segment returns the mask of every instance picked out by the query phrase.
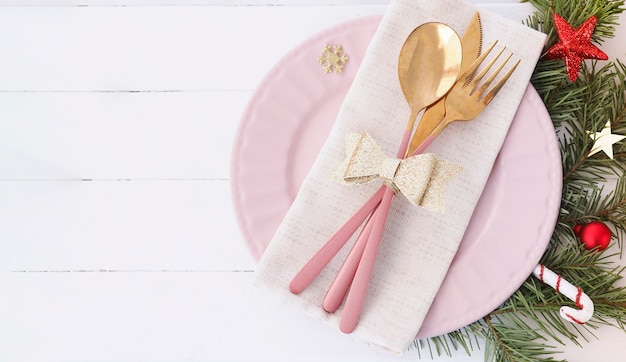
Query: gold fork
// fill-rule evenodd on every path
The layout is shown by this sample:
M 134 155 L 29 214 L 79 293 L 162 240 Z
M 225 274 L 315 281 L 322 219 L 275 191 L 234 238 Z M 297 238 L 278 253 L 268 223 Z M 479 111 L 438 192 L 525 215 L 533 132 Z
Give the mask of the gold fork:
M 409 149 L 415 149 L 412 155 L 420 154 L 441 132 L 449 124 L 456 121 L 468 121 L 477 117 L 491 101 L 507 81 L 515 70 L 520 61 L 518 60 L 497 82 L 488 92 L 486 92 L 491 84 L 502 70 L 513 54 L 511 54 L 503 61 L 498 66 L 485 80 L 481 85 L 482 80 L 506 48 L 501 49 L 484 67 L 476 76 L 472 76 L 496 44 L 497 40 L 489 46 L 472 64 L 461 76 L 447 95 L 445 102 L 445 115 L 429 135 L 424 138 L 415 136 L 411 140 Z
M 502 70 L 513 54 L 510 55 L 480 84 L 505 49 L 500 50 L 493 59 L 489 61 L 479 73 L 473 76 L 476 71 L 493 48 L 497 42 L 495 42 L 484 51 L 460 77 L 448 94 L 445 102 L 446 112 L 444 116 L 431 133 L 412 154 L 420 154 L 446 126 L 455 121 L 468 121 L 474 119 L 491 101 L 508 80 L 518 65 L 518 61 L 490 88 L 491 84 Z M 354 264 L 355 269 L 354 276 L 345 303 L 340 323 L 340 329 L 345 333 L 351 333 L 357 325 L 363 305 L 373 270 L 378 249 L 390 207 L 395 194 L 391 189 L 386 189 L 381 202 L 368 222 L 373 222 L 369 236 L 363 240 L 358 240 L 353 250 L 361 254 L 360 260 Z

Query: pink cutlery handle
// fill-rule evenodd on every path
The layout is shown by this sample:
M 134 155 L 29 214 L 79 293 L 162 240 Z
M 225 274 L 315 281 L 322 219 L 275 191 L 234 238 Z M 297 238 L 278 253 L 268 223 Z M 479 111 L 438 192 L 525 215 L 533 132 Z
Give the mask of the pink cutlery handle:
M 400 158 L 404 158 L 407 148 L 408 148 L 412 130 L 405 130 L 396 157 Z
M 327 293 L 324 299 L 323 304 L 324 309 L 330 313 L 334 312 L 339 308 L 345 297 L 352 282 L 366 246 L 374 223 L 373 220 L 376 210 L 374 214 L 370 217 L 361 231 L 354 245 L 332 284 Z
M 377 254 L 390 207 L 395 193 L 387 187 L 380 205 L 373 216 L 373 225 L 370 236 L 368 240 L 345 303 L 345 307 L 342 313 L 340 324 L 340 330 L 345 333 L 351 333 L 356 327 L 358 323 L 374 267 Z
M 302 268 L 292 280 L 289 287 L 292 293 L 298 294 L 303 291 L 319 274 L 351 237 L 369 214 L 377 207 L 383 197 L 386 187 L 381 187 L 318 251 Z
M 371 235 L 371 231 L 375 223 L 376 218 L 375 215 L 379 214 L 377 207 L 373 214 L 367 222 L 360 234 L 356 242 L 340 270 L 337 276 L 326 295 L 323 304 L 325 310 L 332 313 L 338 309 L 346 295 L 350 287 L 363 256 L 364 251 Z M 403 135 L 396 157 L 404 157 L 411 135 L 411 130 L 406 130 Z
M 358 267 L 370 235 L 375 219 L 374 215 L 378 214 L 378 207 L 367 222 L 360 234 L 356 242 L 340 270 L 337 276 L 326 295 L 323 304 L 324 309 L 328 312 L 333 312 L 338 309 L 346 295 Z M 406 130 L 401 141 L 401 145 L 397 153 L 397 157 L 403 157 L 407 149 L 411 134 L 410 130 Z

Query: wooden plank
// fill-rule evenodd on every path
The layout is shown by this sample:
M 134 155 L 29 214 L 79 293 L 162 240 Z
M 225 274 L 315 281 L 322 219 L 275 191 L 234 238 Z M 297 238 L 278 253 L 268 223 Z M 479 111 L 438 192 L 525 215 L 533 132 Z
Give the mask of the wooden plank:
M 101 90 L 124 91 L 160 90 L 210 91 L 219 90 L 249 90 L 255 87 L 271 66 L 288 51 L 308 37 L 326 27 L 352 18 L 383 13 L 385 6 L 335 6 L 330 9 L 324 6 L 229 7 L 225 6 L 197 7 L 67 7 L 31 8 L 6 7 L 0 14 L 0 41 L 4 53 L 0 60 L 0 92 L 13 91 L 82 91 Z
M 399 357 L 355 341 L 351 336 L 331 330 L 325 325 L 284 304 L 251 283 L 251 273 L 241 272 L 219 273 L 76 273 L 0 273 L 0 281 L 3 291 L 0 295 L 0 357 L 4 361 L 88 362 L 103 361 L 218 361 L 222 362 L 289 361 L 330 361 L 419 361 L 416 350 Z M 615 362 L 615 357 L 625 353 L 626 334 L 617 329 L 603 327 L 594 332 L 600 339 L 585 344 L 583 349 L 569 344 L 562 348 L 566 352 L 558 357 L 572 362 Z M 456 352 L 453 359 L 442 357 L 436 361 L 475 362 L 483 361 L 482 350 L 474 351 L 473 357 L 467 357 L 463 351 Z
M 6 361 L 45 361 L 49 362 L 90 361 L 218 361 L 222 362 L 239 361 L 380 361 L 417 360 L 416 351 L 403 359 L 355 341 L 350 336 L 341 334 L 297 311 L 284 306 L 250 283 L 251 273 L 11 273 L 0 276 L 5 290 L 12 292 L 3 296 L 0 331 L 0 351 Z M 471 360 L 461 358 L 457 361 L 483 361 L 478 357 Z
M 0 182 L 0 239 L 2 243 L 0 250 L 0 270 L 51 271 L 96 270 L 197 270 L 204 271 L 249 270 L 255 265 L 239 232 L 230 199 L 230 189 L 227 181 L 99 181 L 87 182 L 65 181 Z
M 55 93 L 0 93 L 0 127 L 0 180 L 65 179 L 69 180 L 98 179 L 226 179 L 229 174 L 232 139 L 250 92 L 167 92 L 111 93 L 107 92 Z

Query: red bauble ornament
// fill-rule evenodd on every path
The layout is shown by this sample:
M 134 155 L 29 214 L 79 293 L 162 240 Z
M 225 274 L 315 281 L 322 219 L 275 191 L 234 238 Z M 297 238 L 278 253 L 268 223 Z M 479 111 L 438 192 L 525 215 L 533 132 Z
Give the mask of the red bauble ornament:
M 579 28 L 575 29 L 564 19 L 559 15 L 555 13 L 553 17 L 556 28 L 560 41 L 549 49 L 545 56 L 549 59 L 561 59 L 565 60 L 567 70 L 569 78 L 572 82 L 576 80 L 584 59 L 596 59 L 607 60 L 608 56 L 598 48 L 590 42 L 591 37 L 595 28 L 597 20 L 595 15 L 586 20 Z
M 599 221 L 594 221 L 587 224 L 578 224 L 573 227 L 574 232 L 586 249 L 590 250 L 598 247 L 598 250 L 603 250 L 607 248 L 611 240 L 611 230 L 603 223 Z

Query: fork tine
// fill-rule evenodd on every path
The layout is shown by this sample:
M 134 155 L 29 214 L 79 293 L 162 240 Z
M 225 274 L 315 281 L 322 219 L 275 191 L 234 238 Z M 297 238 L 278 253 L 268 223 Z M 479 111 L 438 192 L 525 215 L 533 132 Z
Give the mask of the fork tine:
M 503 86 L 510 77 L 520 63 L 519 59 L 511 68 L 494 86 L 485 96 L 482 101 L 486 106 L 493 99 L 498 92 Z
M 472 80 L 474 72 L 475 72 L 485 58 L 489 53 L 495 46 L 497 43 L 497 39 L 482 53 L 480 55 L 465 71 L 459 78 L 463 83 L 465 87 Z
M 500 63 L 500 64 L 489 76 L 481 85 L 476 92 L 478 93 L 478 97 L 481 97 L 484 92 L 490 85 L 496 77 L 504 67 L 507 62 L 509 61 L 513 54 L 511 53 L 504 61 Z
M 499 57 L 503 52 L 505 48 L 502 48 L 484 67 L 473 79 L 471 83 L 472 89 L 477 86 L 490 69 L 495 63 Z

